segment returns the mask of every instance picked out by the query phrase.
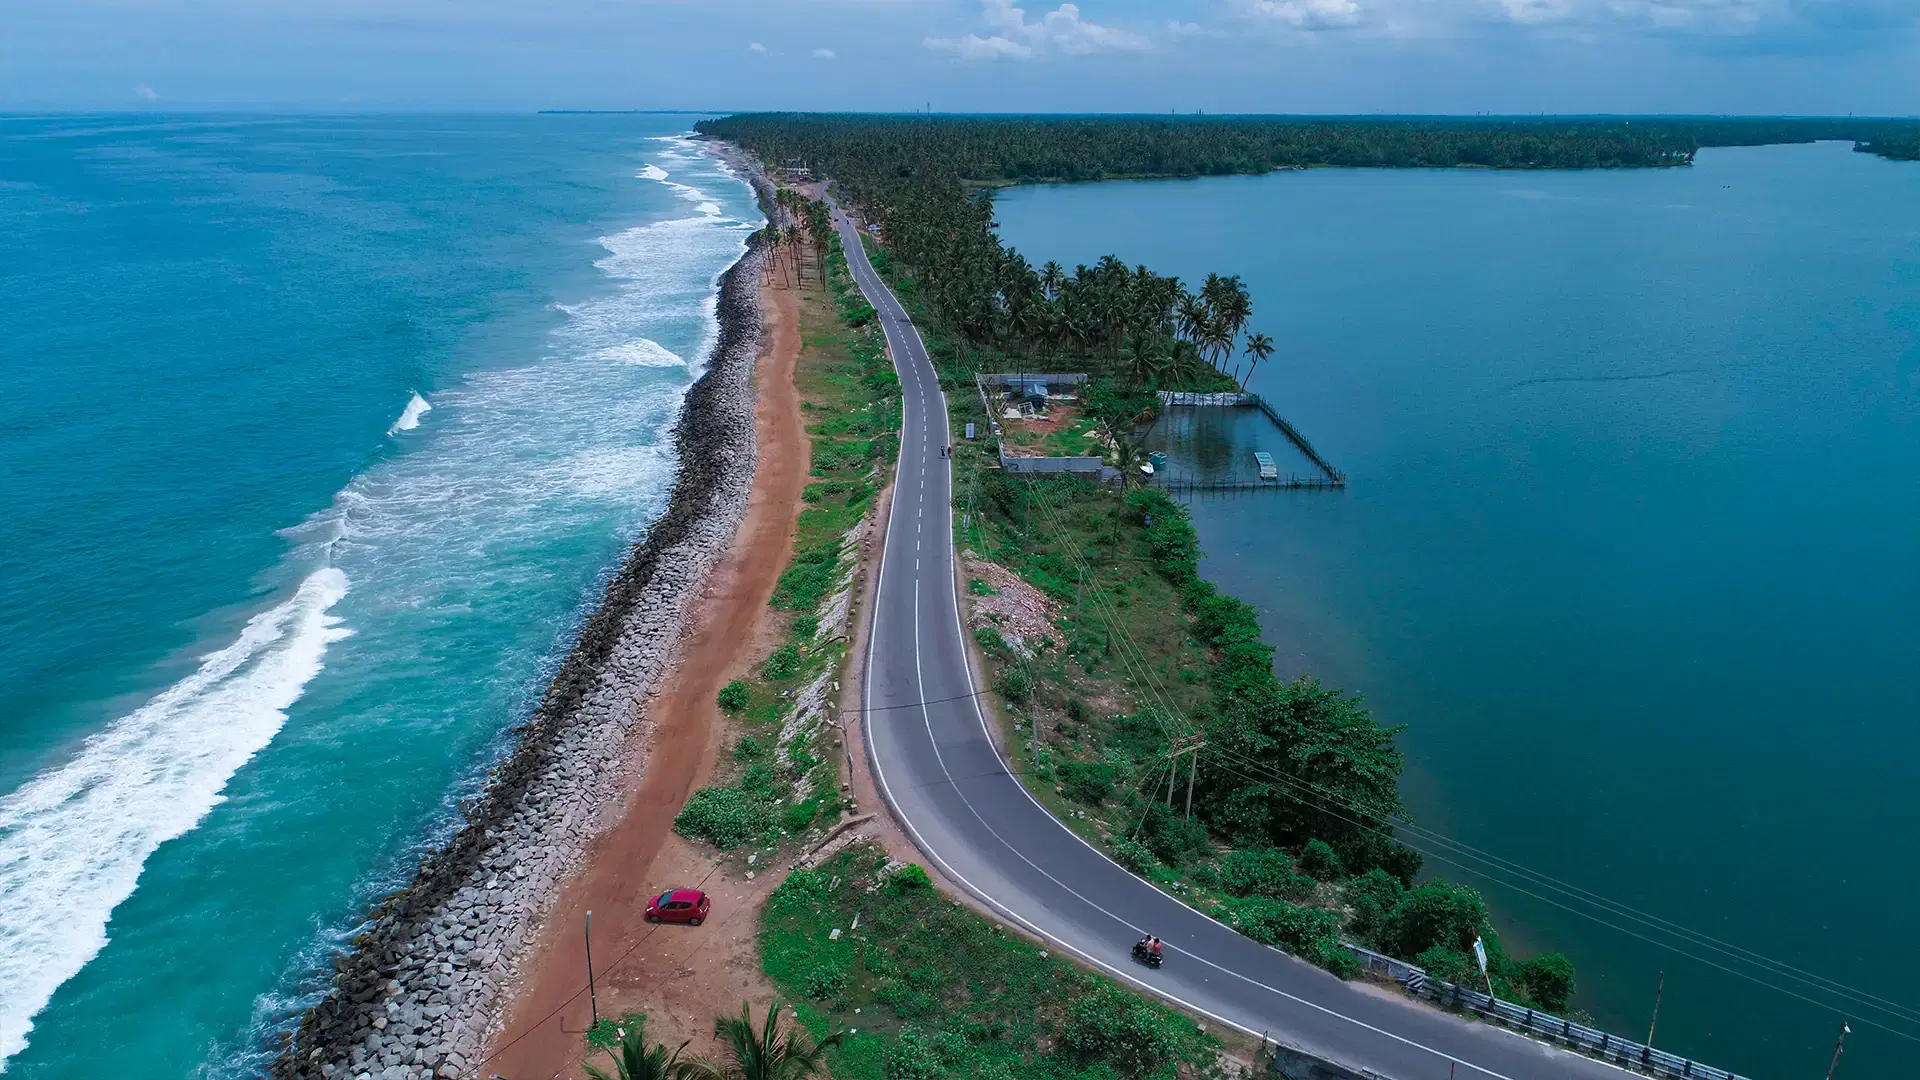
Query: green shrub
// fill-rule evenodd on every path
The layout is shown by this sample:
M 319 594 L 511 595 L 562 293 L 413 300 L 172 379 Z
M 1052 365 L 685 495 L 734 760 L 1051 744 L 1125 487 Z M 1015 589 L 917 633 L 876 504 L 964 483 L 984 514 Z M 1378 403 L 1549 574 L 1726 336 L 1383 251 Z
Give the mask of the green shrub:
M 1002 696 L 1011 703 L 1020 704 L 1030 700 L 1033 688 L 1032 679 L 1022 667 L 1009 667 L 1001 673 L 996 685 Z
M 727 714 L 737 714 L 746 709 L 751 702 L 751 691 L 743 680 L 735 679 L 724 686 L 717 695 L 718 706 Z
M 887 1046 L 883 1058 L 883 1073 L 885 1080 L 938 1080 L 944 1073 L 931 1040 L 918 1028 L 907 1026 L 901 1030 L 897 1041 Z
M 1148 847 L 1128 839 L 1122 839 L 1115 842 L 1113 855 L 1116 861 L 1125 868 L 1137 874 L 1144 874 L 1158 862 L 1154 854 Z
M 1089 992 L 1078 995 L 1068 1014 L 1060 1036 L 1060 1048 L 1080 1067 L 1105 1064 L 1125 1076 L 1151 1073 L 1171 1057 L 1174 1039 L 1163 1016 L 1139 998 L 1105 981 L 1093 983 Z
M 891 1008 L 901 1020 L 911 1020 L 931 1015 L 935 1010 L 937 1004 L 932 995 L 904 981 L 891 979 L 884 981 L 876 988 L 875 997 Z
M 1392 955 L 1403 957 L 1419 955 L 1436 946 L 1463 953 L 1470 949 L 1472 941 L 1487 930 L 1487 907 L 1476 890 L 1435 880 L 1407 891 L 1387 916 L 1382 942 Z
M 1176 586 L 1183 586 L 1197 578 L 1199 551 L 1197 535 L 1185 511 L 1160 489 L 1148 488 L 1129 493 L 1125 500 L 1126 507 L 1140 515 L 1144 525 L 1144 536 L 1157 571 Z
M 1520 966 L 1519 976 L 1533 1002 L 1541 1008 L 1554 1013 L 1564 1014 L 1575 989 L 1575 968 L 1565 956 L 1556 952 L 1535 957 Z
M 1343 896 L 1353 912 L 1350 925 L 1351 932 L 1364 943 L 1383 948 L 1388 914 L 1397 906 L 1404 894 L 1400 881 L 1386 870 L 1376 867 L 1363 874 L 1348 880 L 1343 887 Z
M 769 910 L 776 913 L 798 912 L 825 903 L 829 896 L 830 874 L 824 870 L 794 870 L 769 898 Z
M 925 869 L 916 864 L 907 864 L 888 876 L 886 886 L 890 895 L 897 896 L 913 892 L 932 889 L 932 882 Z
M 1331 912 L 1317 908 L 1306 907 L 1263 896 L 1254 896 L 1233 902 L 1229 909 L 1230 919 L 1237 930 L 1256 941 L 1274 946 L 1314 963 L 1325 966 L 1333 962 L 1337 954 L 1344 952 L 1339 943 L 1337 917 Z
M 1085 723 L 1089 718 L 1089 713 L 1085 702 L 1077 696 L 1069 698 L 1066 707 L 1066 712 L 1069 719 L 1077 723 Z
M 806 973 L 805 988 L 809 997 L 818 1000 L 834 998 L 844 990 L 848 981 L 848 972 L 845 964 L 826 959 L 822 959 Z
M 1475 958 L 1467 953 L 1444 946 L 1435 946 L 1414 955 L 1413 963 L 1425 970 L 1431 978 L 1476 989 L 1484 989 Z
M 786 831 L 797 834 L 805 830 L 815 820 L 820 806 L 813 799 L 788 805 L 782 815 L 782 823 Z
M 969 581 L 968 590 L 971 595 L 998 595 L 998 591 L 983 579 L 974 578 Z
M 803 641 L 809 640 L 816 636 L 819 628 L 819 620 L 817 616 L 809 614 L 797 617 L 792 626 L 792 633 L 794 637 Z
M 689 838 L 706 840 L 724 851 L 769 835 L 775 828 L 774 807 L 765 799 L 739 787 L 707 786 L 696 791 L 674 820 L 674 830 Z
M 1301 871 L 1319 881 L 1335 881 L 1345 875 L 1340 859 L 1330 844 L 1316 839 L 1308 842 L 1302 850 L 1298 864 Z
M 974 636 L 977 643 L 982 649 L 991 652 L 1004 652 L 1007 647 L 1005 640 L 996 628 L 989 626 L 980 626 L 975 629 Z
M 1070 799 L 1092 806 L 1099 806 L 1110 794 L 1119 772 L 1113 766 L 1102 762 L 1087 763 L 1079 762 L 1067 762 L 1059 768 L 1065 795 Z
M 795 551 L 786 570 L 782 572 L 769 604 L 778 609 L 807 612 L 815 610 L 832 582 L 839 562 L 840 538 L 834 535 Z
M 751 735 L 743 735 L 735 744 L 732 753 L 733 759 L 740 762 L 750 762 L 757 761 L 765 757 L 768 751 L 764 745 Z
M 1284 852 L 1269 847 L 1231 850 L 1222 861 L 1220 875 L 1223 890 L 1235 897 L 1260 896 L 1290 898 L 1300 898 L 1313 890 L 1313 881 L 1295 872 L 1291 862 Z
M 800 653 L 795 645 L 789 642 L 774 651 L 763 664 L 762 673 L 769 681 L 779 681 L 790 677 L 798 672 L 801 661 Z
M 1174 866 L 1181 865 L 1194 856 L 1210 854 L 1211 850 L 1204 825 L 1198 820 L 1189 820 L 1181 813 L 1158 803 L 1151 803 L 1142 819 L 1138 833 L 1140 841 L 1153 851 L 1160 860 Z

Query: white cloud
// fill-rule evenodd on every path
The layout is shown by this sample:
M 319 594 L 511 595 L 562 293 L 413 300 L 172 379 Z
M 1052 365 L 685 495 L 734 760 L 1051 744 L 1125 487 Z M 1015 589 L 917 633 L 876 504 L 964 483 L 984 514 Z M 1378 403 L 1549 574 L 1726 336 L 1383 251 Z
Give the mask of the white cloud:
M 1358 25 L 1363 19 L 1363 10 L 1357 0 L 1236 0 L 1236 7 L 1248 15 L 1305 30 L 1336 29 Z
M 1853 0 L 1498 0 L 1497 9 L 1510 22 L 1529 25 L 1568 25 L 1689 34 L 1747 34 L 1773 27 L 1791 27 L 1841 14 L 1874 12 L 1875 4 Z
M 949 52 L 964 60 L 1027 59 L 1033 55 L 1033 47 L 999 36 L 984 38 L 971 33 L 961 38 L 927 38 L 923 40 L 923 46 L 935 52 Z
M 1166 33 L 1169 38 L 1177 40 L 1191 38 L 1220 38 L 1228 36 L 1221 31 L 1189 22 L 1174 20 L 1167 24 Z
M 966 60 L 1007 59 L 1026 59 L 1052 52 L 1075 55 L 1115 51 L 1146 51 L 1152 44 L 1140 34 L 1083 20 L 1078 5 L 1066 2 L 1034 21 L 1029 21 L 1025 10 L 1015 5 L 1014 0 L 982 0 L 982 18 L 995 33 L 985 37 L 973 33 L 959 38 L 925 38 L 923 46 L 933 51 L 947 52 Z
M 832 49 L 826 48 L 817 48 L 812 51 L 812 56 L 819 59 L 836 59 L 836 54 Z
M 133 88 L 133 93 L 149 102 L 158 100 L 159 95 L 147 85 L 141 84 Z
M 752 41 L 747 46 L 748 51 L 758 54 L 766 54 L 768 51 L 765 45 L 757 41 Z

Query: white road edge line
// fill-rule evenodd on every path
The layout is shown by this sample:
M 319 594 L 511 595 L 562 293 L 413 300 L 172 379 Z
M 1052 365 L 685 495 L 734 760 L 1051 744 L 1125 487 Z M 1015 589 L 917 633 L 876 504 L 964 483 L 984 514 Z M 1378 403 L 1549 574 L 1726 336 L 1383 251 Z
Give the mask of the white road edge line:
M 869 622 L 868 647 L 862 687 L 863 724 L 869 762 L 880 785 L 884 797 L 894 812 L 894 816 L 914 838 L 917 847 L 941 868 L 943 873 L 960 883 L 977 897 L 1012 921 L 1036 935 L 1080 957 L 1088 963 L 1124 981 L 1179 1005 L 1184 1008 L 1251 1035 L 1264 1038 L 1266 1033 L 1254 1029 L 1185 1000 L 1083 951 L 1070 943 L 1051 934 L 1023 917 L 960 874 L 936 853 L 899 807 L 892 793 L 874 746 L 872 727 L 871 691 L 873 680 L 873 655 L 878 636 L 873 628 L 880 615 L 880 599 L 884 591 L 887 555 L 892 543 L 891 537 L 895 516 L 890 508 L 888 525 L 884 536 L 880 570 L 874 593 L 872 617 Z M 1288 1000 L 1442 1059 L 1468 1068 L 1497 1080 L 1514 1079 L 1425 1045 L 1265 984 L 1213 963 L 1192 953 L 1186 953 L 1201 963 Z M 978 699 L 971 663 L 969 658 L 965 664 L 969 690 L 974 696 L 974 710 L 983 732 L 991 740 Z M 921 683 L 919 655 L 919 589 L 915 588 L 914 618 L 916 682 Z M 1123 925 L 1131 924 L 1082 896 L 1036 866 L 1035 869 L 1099 911 Z M 1085 844 L 1085 840 L 1062 825 L 1016 781 L 1016 785 L 1054 824 Z M 949 588 L 953 595 L 955 622 L 964 640 L 963 628 L 959 623 L 957 585 L 949 573 Z M 958 785 L 948 770 L 935 740 L 933 747 L 950 783 L 954 783 L 955 794 L 960 794 Z M 932 739 L 930 712 L 923 692 L 917 695 L 921 700 L 923 718 Z M 1030 865 L 1035 865 L 1010 845 L 982 820 L 989 833 Z M 888 338 L 889 350 L 893 353 L 897 373 L 900 365 L 899 350 L 894 348 L 891 334 L 882 334 Z M 961 799 L 978 820 L 980 815 L 962 793 Z M 946 413 L 945 391 L 941 393 L 943 420 Z M 1087 843 L 1089 848 L 1106 860 L 1105 854 Z M 950 512 L 947 517 L 950 534 L 952 525 Z M 897 487 L 893 503 L 898 504 Z M 915 559 L 915 570 L 919 570 L 919 560 Z M 951 461 L 948 470 L 951 485 Z

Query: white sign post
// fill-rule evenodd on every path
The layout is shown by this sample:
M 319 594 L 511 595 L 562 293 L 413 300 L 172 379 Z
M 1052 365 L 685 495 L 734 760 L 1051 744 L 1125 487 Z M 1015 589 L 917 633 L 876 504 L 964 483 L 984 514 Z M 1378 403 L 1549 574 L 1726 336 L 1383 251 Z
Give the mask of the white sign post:
M 1484 942 L 1477 935 L 1472 947 L 1480 969 L 1486 982 L 1489 996 L 1493 995 L 1488 966 L 1488 960 Z

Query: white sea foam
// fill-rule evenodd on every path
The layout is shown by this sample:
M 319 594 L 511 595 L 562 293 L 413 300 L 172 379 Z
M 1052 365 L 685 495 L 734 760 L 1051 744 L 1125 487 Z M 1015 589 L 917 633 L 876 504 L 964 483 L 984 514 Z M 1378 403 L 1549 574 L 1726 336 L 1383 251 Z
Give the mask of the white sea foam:
M 412 430 L 418 426 L 421 417 L 433 408 L 419 393 L 415 392 L 411 397 L 400 416 L 389 429 L 388 434 L 392 435 L 398 432 Z
M 655 181 L 665 180 L 669 174 L 654 164 L 648 163 L 638 174 L 639 179 Z
M 488 368 L 409 402 L 392 430 L 407 431 L 434 407 L 433 437 L 381 457 L 303 524 L 282 532 L 291 548 L 284 567 L 328 566 L 306 577 L 291 600 L 253 618 L 232 645 L 205 658 L 193 674 L 95 736 L 66 764 L 0 797 L 0 1067 L 26 1043 L 30 1020 L 107 943 L 110 913 L 131 894 L 152 851 L 202 823 L 238 769 L 270 742 L 313 747 L 385 724 L 454 730 L 471 720 L 468 700 L 442 714 L 438 698 L 380 700 L 379 713 L 317 711 L 282 733 L 285 714 L 327 660 L 328 677 L 350 686 L 411 665 L 435 672 L 428 645 L 451 642 L 483 603 L 495 618 L 529 582 L 551 579 L 554 559 L 587 533 L 616 529 L 624 538 L 663 508 L 675 465 L 671 429 L 687 388 L 716 339 L 714 277 L 732 263 L 759 222 L 743 185 L 696 145 L 669 139 L 665 150 L 689 149 L 675 175 L 724 195 L 721 214 L 689 213 L 605 236 L 599 267 L 612 287 L 558 308 L 568 314 L 540 353 L 515 366 Z M 312 975 L 304 958 L 256 1006 L 254 1027 L 241 1042 L 217 1052 L 251 1063 L 209 1075 L 257 1076 L 256 1051 L 284 1021 L 288 990 Z M 500 659 L 501 678 L 532 677 L 544 640 Z M 335 604 L 357 633 L 350 647 L 326 651 L 344 632 Z M 325 956 L 339 928 L 328 926 L 310 957 Z
M 111 911 L 132 893 L 145 861 L 161 844 L 191 830 L 223 797 L 221 791 L 238 769 L 273 739 L 308 682 L 319 672 L 329 644 L 348 634 L 327 611 L 348 592 L 347 578 L 339 569 L 323 568 L 304 580 L 292 598 L 250 619 L 235 642 L 203 658 L 198 670 L 87 740 L 75 758 L 0 799 L 0 1065 L 26 1046 L 32 1018 L 60 986 L 105 946 Z
M 595 355 L 607 360 L 644 367 L 683 367 L 687 365 L 684 358 L 647 337 L 636 340 L 602 350 Z
M 709 217 L 718 217 L 722 212 L 720 206 L 711 199 L 709 195 L 697 187 L 669 180 L 662 180 L 661 183 L 682 199 L 696 204 L 696 212 Z

